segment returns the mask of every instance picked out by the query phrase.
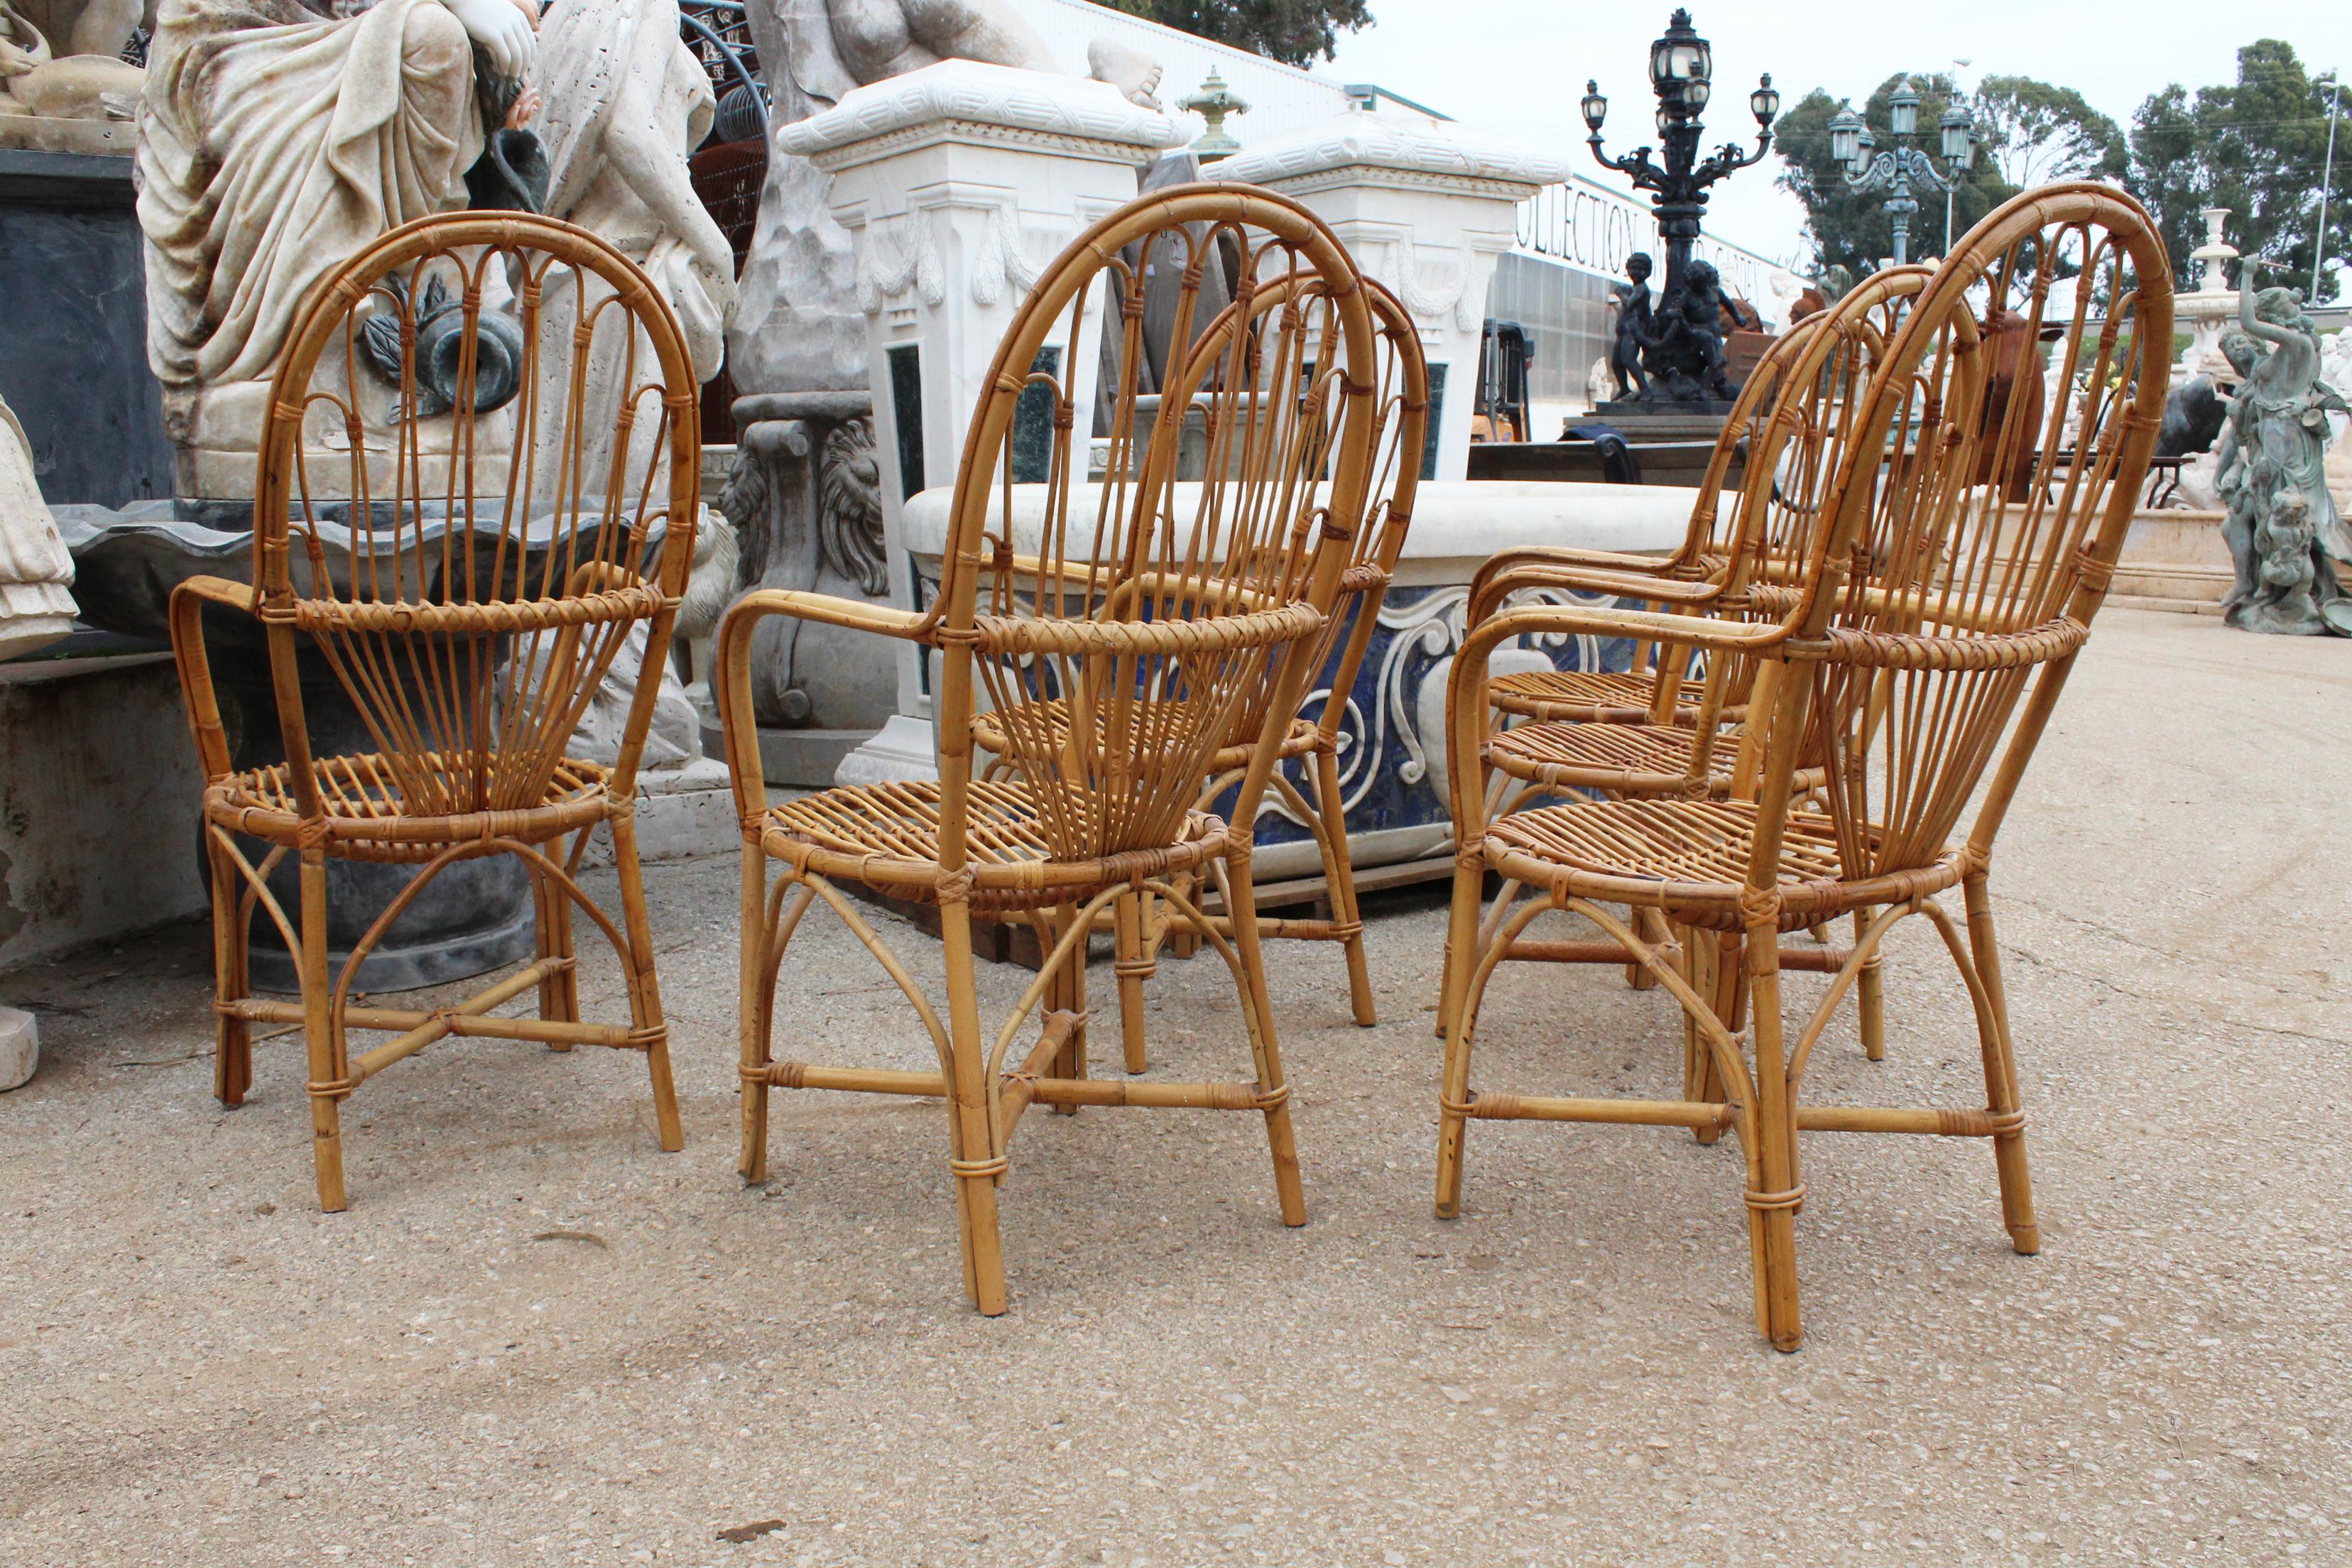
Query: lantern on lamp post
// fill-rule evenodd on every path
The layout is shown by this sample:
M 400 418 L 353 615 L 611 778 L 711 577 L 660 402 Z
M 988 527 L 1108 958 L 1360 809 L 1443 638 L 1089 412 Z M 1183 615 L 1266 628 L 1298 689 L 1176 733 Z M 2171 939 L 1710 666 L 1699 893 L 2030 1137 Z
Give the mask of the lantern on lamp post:
M 1906 77 L 1888 97 L 1888 130 L 1895 145 L 1886 152 L 1875 152 L 1876 140 L 1861 117 L 1846 103 L 1830 121 L 1832 159 L 1845 166 L 1844 183 L 1856 193 L 1885 188 L 1890 193 L 1884 207 L 1892 222 L 1894 265 L 1907 262 L 1910 222 L 1919 208 L 1912 189 L 1915 184 L 1947 195 L 1947 250 L 1952 242 L 1952 196 L 1973 163 L 1978 142 L 1970 115 L 1955 100 L 1939 121 L 1939 148 L 1945 166 L 1940 172 L 1928 153 L 1910 144 L 1918 133 L 1919 94 Z

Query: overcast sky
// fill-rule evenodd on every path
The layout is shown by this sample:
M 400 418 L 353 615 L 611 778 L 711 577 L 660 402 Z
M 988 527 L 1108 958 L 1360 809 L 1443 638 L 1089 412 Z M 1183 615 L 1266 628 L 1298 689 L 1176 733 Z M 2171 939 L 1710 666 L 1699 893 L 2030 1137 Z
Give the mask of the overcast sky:
M 1940 70 L 1965 58 L 1964 86 L 1986 74 L 2025 75 L 2075 88 L 2125 127 L 2145 97 L 2175 80 L 2189 88 L 2235 80 L 2235 48 L 2260 37 L 2284 37 L 2315 73 L 2339 63 L 2352 69 L 2352 0 L 2211 0 L 2195 5 L 2179 0 L 1960 0 L 1835 6 L 1761 0 L 1695 0 L 1694 26 L 1713 43 L 1716 73 L 1706 145 L 1754 133 L 1745 100 L 1759 72 L 1769 70 L 1788 105 L 1816 85 L 1858 102 L 1894 70 Z M 1590 161 L 1577 102 L 1590 76 L 1610 99 L 1609 151 L 1620 153 L 1654 136 L 1645 52 L 1674 8 L 1666 0 L 1373 0 L 1374 26 L 1341 39 L 1335 62 L 1316 62 L 1316 73 L 1342 82 L 1372 81 L 1459 119 L 1570 152 L 1583 174 L 1622 184 Z M 1780 161 L 1774 157 L 1713 187 L 1709 230 L 1784 261 L 1800 258 L 1802 209 L 1771 183 Z M 1932 248 L 1941 250 L 1941 204 L 1923 200 L 1922 224 Z M 2352 92 L 2347 92 L 2347 142 L 2352 142 Z

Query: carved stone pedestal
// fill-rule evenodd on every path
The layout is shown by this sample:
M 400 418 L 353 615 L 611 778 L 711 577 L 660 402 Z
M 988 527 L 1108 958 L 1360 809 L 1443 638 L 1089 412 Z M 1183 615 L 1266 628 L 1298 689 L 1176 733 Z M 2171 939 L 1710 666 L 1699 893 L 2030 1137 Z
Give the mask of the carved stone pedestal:
M 1330 225 L 1360 268 L 1391 289 L 1414 316 L 1429 366 L 1433 409 L 1422 477 L 1444 482 L 1465 479 L 1487 295 L 1498 258 L 1514 245 L 1518 205 L 1569 174 L 1565 162 L 1543 152 L 1353 110 L 1247 149 L 1214 165 L 1215 178 L 1256 183 L 1297 199 Z
M 829 205 L 856 246 L 856 303 L 865 321 L 888 594 L 891 604 L 919 608 L 902 526 L 901 505 L 926 487 L 951 484 L 969 420 L 1000 341 L 1038 272 L 1084 227 L 1136 195 L 1139 167 L 1183 135 L 1169 117 L 1135 106 L 1107 83 L 950 59 L 846 94 L 835 108 L 777 132 L 778 153 L 803 156 L 834 179 Z M 929 676 L 914 644 L 897 644 L 895 713 L 929 729 Z M 841 780 L 866 779 L 903 760 L 861 749 L 842 763 Z M 1093 406 L 1095 363 L 1069 365 L 1066 383 L 1075 407 Z M 1066 342 L 1048 341 L 1045 356 L 1066 354 Z M 877 742 L 907 732 L 895 723 Z
M 719 502 L 738 532 L 739 580 L 746 589 L 790 589 L 877 602 L 890 598 L 871 394 L 860 391 L 754 395 L 737 399 L 732 410 L 740 433 L 737 459 Z M 788 617 L 772 617 L 754 631 L 751 653 L 751 688 L 766 783 L 805 787 L 828 786 L 844 757 L 884 724 L 897 709 L 898 672 L 890 645 L 867 634 Z M 724 754 L 719 727 L 714 714 L 705 722 L 705 752 Z

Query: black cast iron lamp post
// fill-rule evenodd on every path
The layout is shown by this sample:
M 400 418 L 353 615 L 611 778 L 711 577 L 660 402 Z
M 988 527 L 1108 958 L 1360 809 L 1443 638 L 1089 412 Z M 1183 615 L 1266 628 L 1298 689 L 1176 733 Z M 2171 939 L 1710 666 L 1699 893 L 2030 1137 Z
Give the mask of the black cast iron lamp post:
M 1592 79 L 1579 104 L 1590 132 L 1589 143 L 1597 163 L 1631 178 L 1637 190 L 1650 190 L 1667 262 L 1657 310 L 1662 320 L 1673 317 L 1679 309 L 1707 197 L 1708 185 L 1761 160 L 1771 145 L 1771 125 L 1780 109 L 1780 96 L 1766 73 L 1748 100 L 1759 129 L 1752 152 L 1728 142 L 1703 160 L 1698 155 L 1703 128 L 1698 117 L 1710 100 L 1713 68 L 1711 44 L 1696 33 L 1687 9 L 1675 9 L 1665 34 L 1652 44 L 1649 78 L 1658 101 L 1655 121 L 1664 163 L 1653 163 L 1650 146 L 1638 147 L 1630 156 L 1612 157 L 1603 153 L 1601 129 L 1609 104 Z
M 1909 144 L 1917 132 L 1920 96 L 1907 79 L 1888 96 L 1889 132 L 1896 145 L 1889 152 L 1874 153 L 1875 138 L 1852 107 L 1843 103 L 1829 125 L 1832 160 L 1848 165 L 1844 177 L 1848 187 L 1858 192 L 1885 188 L 1891 192 L 1884 206 L 1893 224 L 1893 264 L 1902 266 L 1908 260 L 1908 236 L 1912 216 L 1920 209 L 1911 191 L 1914 183 L 1947 195 L 1947 250 L 1952 240 L 1952 195 L 1973 162 L 1977 144 L 1970 116 L 1955 102 L 1939 121 L 1940 148 L 1947 168 L 1940 173 L 1927 153 Z

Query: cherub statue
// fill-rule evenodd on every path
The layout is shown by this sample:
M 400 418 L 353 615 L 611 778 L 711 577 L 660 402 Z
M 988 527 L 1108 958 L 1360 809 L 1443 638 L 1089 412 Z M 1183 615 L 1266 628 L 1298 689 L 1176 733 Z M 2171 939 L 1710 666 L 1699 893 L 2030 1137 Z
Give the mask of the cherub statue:
M 1667 310 L 1661 319 L 1655 342 L 1676 361 L 1676 369 L 1696 381 L 1706 394 L 1727 401 L 1734 395 L 1727 383 L 1723 343 L 1724 294 L 1717 269 L 1703 259 L 1693 258 L 1686 267 L 1679 296 L 1667 301 Z
M 1629 384 L 1635 392 L 1647 393 L 1648 383 L 1642 365 L 1642 355 L 1654 342 L 1654 312 L 1648 281 L 1654 265 L 1647 253 L 1635 252 L 1627 258 L 1628 281 L 1610 285 L 1616 309 L 1612 342 L 1607 364 L 1620 400 L 1629 396 Z
M 2224 603 L 2225 620 L 2244 629 L 2299 635 L 2352 634 L 2352 605 L 2341 589 L 2334 561 L 2352 559 L 2352 541 L 2326 483 L 2325 449 L 2330 435 L 2327 415 L 2347 408 L 2344 398 L 2319 378 L 2319 342 L 2296 290 L 2281 288 L 2255 291 L 2241 282 L 2239 331 L 2224 340 L 2223 350 L 2236 367 L 2254 344 L 2268 343 L 2268 353 L 2244 364 L 2220 447 L 2220 491 L 2229 510 L 2223 530 L 2237 568 L 2234 586 Z

